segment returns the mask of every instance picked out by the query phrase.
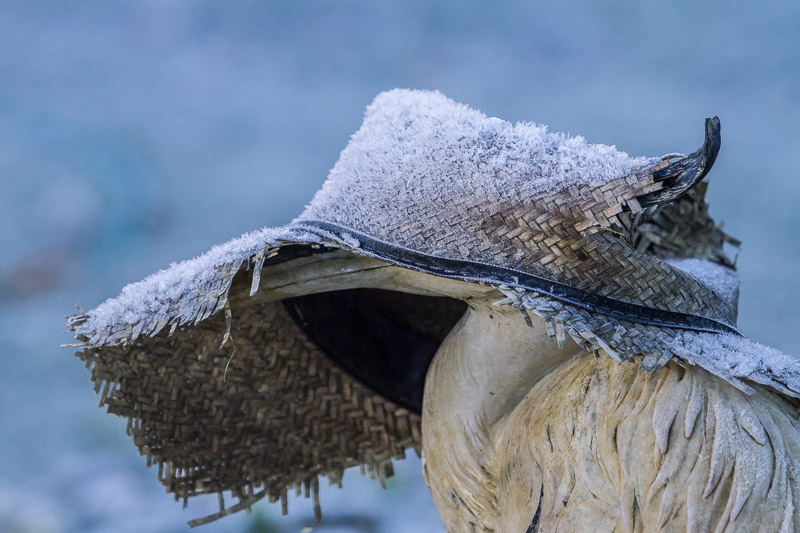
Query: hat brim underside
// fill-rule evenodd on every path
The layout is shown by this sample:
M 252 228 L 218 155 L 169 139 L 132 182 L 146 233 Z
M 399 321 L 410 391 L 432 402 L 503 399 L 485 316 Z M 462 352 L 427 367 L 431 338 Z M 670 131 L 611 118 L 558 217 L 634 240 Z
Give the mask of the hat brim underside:
M 408 448 L 420 449 L 420 415 L 391 401 L 359 381 L 322 352 L 297 325 L 284 303 L 279 301 L 230 308 L 230 341 L 219 347 L 226 328 L 226 316 L 222 312 L 194 326 L 181 326 L 170 336 L 164 331 L 153 337 L 141 337 L 127 345 L 87 349 L 79 354 L 91 367 L 94 384 L 109 412 L 128 418 L 128 431 L 139 451 L 158 467 L 159 481 L 179 500 L 203 494 L 231 491 L 239 501 L 227 509 L 221 500 L 220 514 L 193 522 L 193 526 L 251 505 L 263 497 L 286 504 L 286 492 L 293 489 L 316 495 L 320 476 L 327 476 L 332 483 L 340 483 L 345 468 L 359 465 L 381 481 L 392 474 L 391 459 L 401 459 Z
M 491 268 L 481 272 L 481 279 L 448 275 L 419 263 L 412 267 L 445 284 L 434 290 L 398 285 L 397 276 L 376 273 L 403 270 L 396 258 L 367 249 L 357 236 L 296 227 L 271 233 L 254 248 L 243 247 L 207 276 L 182 288 L 180 299 L 151 306 L 137 323 L 124 323 L 122 310 L 100 329 L 100 316 L 84 315 L 71 318 L 70 326 L 84 343 L 77 354 L 91 366 L 94 384 L 109 412 L 126 417 L 136 446 L 159 470 L 159 479 L 176 498 L 231 491 L 239 502 L 227 507 L 221 502 L 220 514 L 193 522 L 199 524 L 247 507 L 264 497 L 285 502 L 287 490 L 316 494 L 320 474 L 340 483 L 344 469 L 359 465 L 381 480 L 391 474 L 391 459 L 402 458 L 407 448 L 421 449 L 419 407 L 426 369 L 441 342 L 465 310 L 461 285 L 505 298 L 500 303 L 546 319 L 557 342 L 568 334 L 586 349 L 620 360 L 638 359 L 645 370 L 656 370 L 675 357 L 685 364 L 697 364 L 749 391 L 754 390 L 743 380 L 764 384 L 795 397 L 800 386 L 796 366 L 780 369 L 762 365 L 754 371 L 732 368 L 723 360 L 705 358 L 690 348 L 702 336 L 749 342 L 731 334 L 718 335 L 632 321 L 576 306 L 540 290 L 535 291 L 492 277 Z M 323 280 L 307 275 L 311 264 L 328 265 L 330 274 Z M 140 292 L 158 294 L 159 280 L 146 281 Z
M 375 262 L 323 246 L 284 242 L 270 253 L 258 272 L 240 269 L 224 292 L 227 300 L 221 311 L 195 323 L 166 328 L 117 343 L 89 346 L 76 353 L 91 369 L 95 389 L 109 413 L 128 418 L 128 430 L 141 454 L 158 467 L 158 478 L 177 500 L 210 493 L 220 494 L 220 513 L 189 523 L 198 525 L 250 506 L 265 497 L 285 503 L 288 489 L 316 496 L 320 475 L 340 484 L 344 469 L 357 465 L 382 481 L 393 474 L 391 460 L 402 458 L 409 447 L 421 451 L 420 414 L 425 373 L 439 345 L 465 311 L 467 305 L 457 299 L 356 287 L 330 291 L 341 286 L 378 283 L 367 276 L 360 282 L 357 275 L 374 269 Z M 324 282 L 329 269 L 340 275 L 343 261 L 351 264 L 352 275 L 346 282 L 336 275 Z M 229 490 L 239 501 L 226 507 L 221 494 Z M 264 287 L 255 297 L 248 296 L 253 282 Z M 73 328 L 85 323 L 86 317 L 72 317 Z M 289 283 L 280 273 L 289 273 Z

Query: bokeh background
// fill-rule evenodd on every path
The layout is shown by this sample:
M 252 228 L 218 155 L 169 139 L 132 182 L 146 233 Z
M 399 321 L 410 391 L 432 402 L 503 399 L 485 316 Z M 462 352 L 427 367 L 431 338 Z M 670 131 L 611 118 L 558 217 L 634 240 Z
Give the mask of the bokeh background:
M 711 212 L 744 242 L 738 264 L 742 282 L 740 325 L 745 334 L 795 355 L 800 354 L 800 95 L 800 2 L 559 2 L 546 6 L 530 2 L 422 1 L 365 2 L 333 1 L 282 2 L 173 0 L 52 2 L 4 0 L 0 12 L 0 471 L 0 532 L 174 532 L 188 530 L 184 521 L 216 511 L 216 498 L 195 502 L 185 511 L 166 495 L 124 434 L 125 423 L 98 410 L 85 369 L 61 344 L 70 341 L 62 323 L 76 301 L 88 309 L 151 272 L 252 229 L 285 223 L 302 210 L 361 121 L 363 109 L 379 91 L 397 87 L 437 89 L 486 113 L 514 121 L 531 120 L 642 156 L 692 150 L 702 143 L 704 117 L 719 114 L 723 127 L 723 149 L 710 179 Z M 387 491 L 354 471 L 345 477 L 345 489 L 322 488 L 323 522 L 315 531 L 412 532 L 443 531 L 414 457 L 399 465 Z M 252 514 L 229 517 L 198 531 L 296 532 L 312 521 L 309 503 L 292 498 L 288 518 L 265 502 Z

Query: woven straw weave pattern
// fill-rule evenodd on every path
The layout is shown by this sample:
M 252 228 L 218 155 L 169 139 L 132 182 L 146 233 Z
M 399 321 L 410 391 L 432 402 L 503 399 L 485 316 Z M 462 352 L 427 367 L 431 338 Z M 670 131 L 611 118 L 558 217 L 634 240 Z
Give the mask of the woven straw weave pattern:
M 394 205 L 386 199 L 387 211 L 353 212 L 363 207 L 348 205 L 346 211 L 338 201 L 316 206 L 299 218 L 306 216 L 351 226 L 389 242 L 429 254 L 503 266 L 527 272 L 622 301 L 659 309 L 699 315 L 733 324 L 735 310 L 705 286 L 687 274 L 632 246 L 631 237 L 625 230 L 625 219 L 629 212 L 643 212 L 635 198 L 661 188 L 653 179 L 651 174 L 667 165 L 663 162 L 597 188 L 575 186 L 544 198 L 534 199 L 526 193 L 526 177 L 519 177 L 512 183 L 504 182 L 504 190 L 483 190 L 456 196 L 438 195 L 433 180 L 424 180 L 420 186 L 427 190 L 405 196 L 394 193 Z M 358 198 L 358 184 L 345 181 L 339 189 Z
M 192 327 L 180 328 L 171 336 L 143 337 L 127 347 L 114 346 L 77 352 L 92 370 L 92 380 L 109 412 L 128 418 L 128 430 L 140 452 L 159 468 L 159 479 L 177 499 L 230 490 L 240 498 L 240 507 L 246 507 L 264 496 L 285 502 L 287 489 L 316 493 L 319 474 L 328 476 L 332 482 L 340 483 L 344 468 L 360 465 L 382 481 L 392 474 L 391 458 L 403 458 L 408 447 L 420 448 L 420 417 L 387 401 L 348 376 L 318 350 L 295 325 L 280 302 L 233 309 L 231 339 L 223 349 L 218 348 L 226 327 L 223 312 Z M 225 509 L 220 496 L 222 515 L 235 509 Z
M 694 258 L 708 260 L 731 268 L 735 265 L 726 255 L 723 247 L 726 242 L 737 248 L 742 243 L 724 232 L 721 225 L 717 225 L 709 213 L 709 205 L 704 201 L 709 182 L 703 181 L 690 191 L 676 200 L 664 206 L 636 227 L 632 233 L 632 244 L 637 251 L 663 259 L 672 258 Z

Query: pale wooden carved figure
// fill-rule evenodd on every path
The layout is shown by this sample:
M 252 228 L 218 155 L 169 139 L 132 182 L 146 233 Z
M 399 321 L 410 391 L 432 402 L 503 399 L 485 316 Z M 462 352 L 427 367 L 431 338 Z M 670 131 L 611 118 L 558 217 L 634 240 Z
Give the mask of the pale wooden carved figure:
M 288 490 L 314 497 L 317 521 L 319 477 L 341 484 L 343 470 L 355 466 L 382 482 L 410 447 L 422 456 L 425 479 L 448 532 L 703 532 L 800 531 L 800 400 L 800 366 L 793 358 L 745 338 L 736 328 L 738 282 L 723 245 L 738 245 L 709 217 L 704 181 L 720 150 L 720 120 L 707 118 L 704 145 L 692 154 L 641 159 L 528 123 L 514 125 L 489 117 L 434 92 L 392 90 L 377 97 L 325 183 L 304 212 L 287 226 L 255 231 L 131 285 L 95 309 L 68 319 L 103 406 L 129 421 L 128 431 L 169 492 L 179 499 L 218 493 L 220 513 L 190 522 L 195 526 L 250 507 L 264 497 L 286 506 Z

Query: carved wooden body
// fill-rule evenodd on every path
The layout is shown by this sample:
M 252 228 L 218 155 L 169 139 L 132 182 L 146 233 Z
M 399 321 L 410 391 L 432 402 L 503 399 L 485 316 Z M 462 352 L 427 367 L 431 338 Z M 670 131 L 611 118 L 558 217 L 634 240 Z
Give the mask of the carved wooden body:
M 338 482 L 345 468 L 361 466 L 383 479 L 409 446 L 422 450 L 426 478 L 448 531 L 800 531 L 797 403 L 778 394 L 800 398 L 800 365 L 789 357 L 740 336 L 735 326 L 737 288 L 723 244 L 736 244 L 709 215 L 701 182 L 721 148 L 719 118 L 707 119 L 703 146 L 686 157 L 638 158 L 528 123 L 513 125 L 484 115 L 435 93 L 395 90 L 377 97 L 317 196 L 290 225 L 250 233 L 124 289 L 120 296 L 67 320 L 104 404 L 128 421 L 128 429 L 141 453 L 159 466 L 159 479 L 178 499 L 219 492 L 221 512 L 194 524 L 205 523 L 268 498 L 285 502 L 290 488 L 316 494 L 320 475 Z M 228 490 L 239 502 L 226 508 L 221 495 Z
M 529 316 L 530 324 L 515 307 L 491 305 L 503 295 L 492 288 L 440 278 L 367 259 L 340 259 L 336 252 L 293 263 L 290 279 L 281 277 L 286 265 L 273 266 L 264 278 L 274 284 L 253 299 L 291 296 L 333 288 L 374 287 L 416 294 L 446 296 L 466 301 L 470 309 L 442 343 L 428 371 L 423 400 L 422 425 L 424 475 L 448 533 L 491 531 L 512 533 L 529 531 L 654 532 L 800 531 L 800 426 L 797 402 L 758 385 L 757 394 L 748 395 L 701 368 L 671 363 L 656 375 L 646 374 L 633 362 L 621 363 L 584 351 L 568 337 L 563 349 L 549 335 L 543 319 Z M 538 514 L 538 529 L 529 528 Z
M 671 364 L 653 377 L 641 371 L 632 363 L 619 363 L 580 350 L 575 344 L 559 351 L 540 322 L 527 327 L 520 314 L 476 302 L 446 340 L 435 357 L 426 382 L 423 416 L 424 474 L 448 532 L 480 531 L 525 532 L 538 514 L 538 531 L 648 532 L 665 531 L 800 531 L 800 431 L 796 404 L 764 388 L 750 396 L 701 369 Z
M 448 532 L 647 532 L 800 531 L 800 424 L 797 420 L 798 403 L 767 388 L 755 385 L 756 393 L 750 396 L 697 366 L 683 367 L 672 361 L 655 376 L 642 372 L 634 362 L 616 362 L 584 351 L 567 336 L 562 348 L 548 335 L 545 320 L 503 303 L 504 294 L 490 286 L 437 277 L 342 251 L 330 251 L 263 267 L 261 291 L 250 297 L 251 280 L 243 276 L 231 286 L 230 306 L 254 306 L 299 296 L 354 289 L 379 289 L 421 296 L 442 296 L 463 302 L 468 311 L 445 337 L 428 368 L 422 400 L 422 450 L 425 479 Z M 257 496 L 196 524 L 228 514 L 257 500 Z M 248 352 L 241 341 L 240 359 Z

